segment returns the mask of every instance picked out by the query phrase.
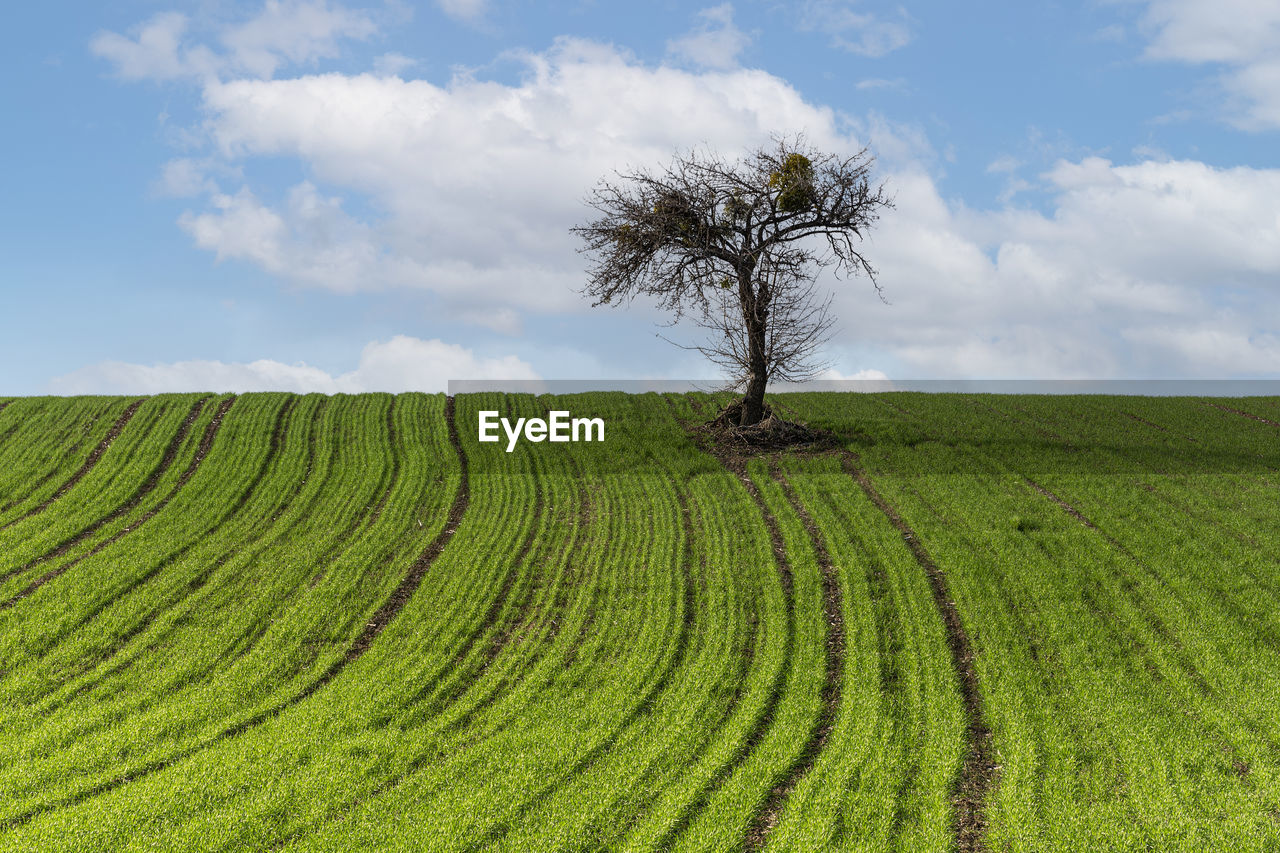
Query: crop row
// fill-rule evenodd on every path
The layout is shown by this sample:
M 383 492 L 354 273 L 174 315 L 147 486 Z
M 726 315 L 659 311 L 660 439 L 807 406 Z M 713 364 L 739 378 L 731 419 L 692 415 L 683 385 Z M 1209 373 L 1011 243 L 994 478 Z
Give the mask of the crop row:
M 1274 710 L 1276 617 L 1260 603 L 1274 589 L 1273 522 L 1247 534 L 1231 517 L 1275 518 L 1274 499 L 1264 484 L 1276 447 L 1262 423 L 1226 419 L 1203 401 L 895 396 L 855 400 L 797 400 L 800 410 L 845 426 L 891 499 L 900 506 L 950 579 L 978 652 L 977 666 L 1002 768 L 989 811 L 991 844 L 1018 849 L 1143 846 L 1158 849 L 1270 849 L 1277 843 Z
M 774 402 L 836 432 L 844 449 L 747 460 L 685 431 L 713 402 L 704 395 L 305 396 L 259 395 L 15 401 L 0 411 L 0 458 L 16 465 L 0 495 L 0 803 L 4 849 L 367 849 L 896 850 L 1125 848 L 1271 849 L 1277 837 L 1280 622 L 1267 604 L 1276 594 L 1276 405 L 1271 401 L 1002 398 L 955 395 L 792 395 Z M 606 444 L 505 446 L 474 441 L 478 411 L 540 417 L 552 407 L 606 419 Z

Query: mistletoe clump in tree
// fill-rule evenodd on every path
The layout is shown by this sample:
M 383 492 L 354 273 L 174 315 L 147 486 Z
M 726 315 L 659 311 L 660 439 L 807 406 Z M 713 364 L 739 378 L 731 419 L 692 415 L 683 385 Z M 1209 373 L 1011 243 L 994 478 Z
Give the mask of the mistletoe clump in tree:
M 691 312 L 712 333 L 706 344 L 693 347 L 727 370 L 735 387 L 745 388 L 738 424 L 744 427 L 758 423 L 764 414 L 764 393 L 770 380 L 799 381 L 813 377 L 825 366 L 814 359 L 831 330 L 830 297 L 817 299 L 815 280 L 822 268 L 833 267 L 838 275 L 866 274 L 879 294 L 875 271 L 857 247 L 891 201 L 868 180 L 874 160 L 865 148 L 848 158 L 816 151 L 800 139 L 775 138 L 773 146 L 756 149 L 737 162 L 729 163 L 714 154 L 694 151 L 678 156 L 659 172 L 639 171 L 617 174 L 618 182 L 601 181 L 586 200 L 601 216 L 572 230 L 586 243 L 582 250 L 594 259 L 585 291 L 599 306 L 647 295 L 677 319 Z

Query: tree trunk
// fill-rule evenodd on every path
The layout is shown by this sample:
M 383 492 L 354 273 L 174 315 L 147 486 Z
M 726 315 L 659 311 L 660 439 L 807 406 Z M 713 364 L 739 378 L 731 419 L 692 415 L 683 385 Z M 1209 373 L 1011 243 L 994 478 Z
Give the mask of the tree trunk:
M 763 402 L 767 381 L 767 367 L 765 355 L 765 324 L 759 318 L 751 317 L 747 322 L 749 366 L 749 374 L 740 425 L 746 426 L 758 423 L 763 418 Z

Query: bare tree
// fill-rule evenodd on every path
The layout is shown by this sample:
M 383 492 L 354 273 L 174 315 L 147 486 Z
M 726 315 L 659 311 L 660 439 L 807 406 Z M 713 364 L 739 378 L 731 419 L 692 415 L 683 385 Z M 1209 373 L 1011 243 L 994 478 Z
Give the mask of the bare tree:
M 880 294 L 875 271 L 855 246 L 892 202 L 868 181 L 874 159 L 865 149 L 845 158 L 816 151 L 801 138 L 774 137 L 772 148 L 759 148 L 732 164 L 713 154 L 694 151 L 678 156 L 658 173 L 641 170 L 617 174 L 619 183 L 601 181 L 586 200 L 601 215 L 591 223 L 571 229 L 586 243 L 581 250 L 595 260 L 585 292 L 600 306 L 643 295 L 656 297 L 660 307 L 673 313 L 676 320 L 692 311 L 712 335 L 706 345 L 693 347 L 727 370 L 737 387 L 745 386 L 741 425 L 751 425 L 762 419 L 764 395 L 769 379 L 798 380 L 812 377 L 822 366 L 813 359 L 831 329 L 830 300 L 818 301 L 814 283 L 819 270 L 832 266 L 839 277 L 865 273 Z

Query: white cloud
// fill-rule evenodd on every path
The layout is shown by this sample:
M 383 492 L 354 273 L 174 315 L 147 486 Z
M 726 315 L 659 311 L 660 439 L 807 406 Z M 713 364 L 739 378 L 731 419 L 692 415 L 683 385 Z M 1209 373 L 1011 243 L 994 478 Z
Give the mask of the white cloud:
M 337 56 L 339 39 L 366 39 L 378 30 L 367 14 L 348 10 L 339 5 L 331 5 L 325 0 L 267 0 L 262 12 L 248 22 L 228 29 L 220 36 L 234 66 L 259 77 L 270 78 L 285 61 L 299 65 Z
M 880 381 L 887 380 L 888 376 L 882 371 L 875 369 L 861 369 L 849 374 L 845 374 L 834 368 L 828 368 L 815 378 L 819 380 L 830 381 Z
M 96 55 L 113 63 L 118 74 L 125 79 L 148 79 L 163 80 L 189 76 L 202 76 L 213 73 L 218 63 L 211 51 L 204 47 L 182 48 L 181 43 L 189 24 L 188 18 L 183 14 L 169 12 L 158 14 L 136 29 L 136 37 L 132 39 L 112 32 L 100 32 L 90 41 L 90 49 Z
M 136 29 L 134 38 L 111 32 L 100 32 L 90 40 L 90 51 L 115 65 L 117 74 L 126 79 L 171 80 L 181 78 L 211 79 L 222 76 L 246 73 L 268 79 L 285 63 L 304 64 L 338 55 L 341 38 L 366 39 L 378 30 L 367 13 L 348 10 L 327 0 L 267 0 L 260 14 L 241 24 L 222 28 L 218 37 L 225 49 L 219 53 L 200 43 L 188 43 L 186 37 L 192 21 L 185 15 L 171 12 L 159 13 Z
M 857 149 L 832 110 L 807 103 L 789 84 L 762 71 L 700 72 L 642 66 L 610 47 L 565 38 L 546 53 L 525 55 L 527 74 L 515 85 L 458 77 L 446 85 L 374 75 L 310 75 L 287 80 L 209 82 L 204 91 L 208 133 L 227 163 L 263 156 L 297 157 L 318 180 L 369 200 L 385 217 L 374 223 L 356 222 L 310 184 L 279 206 L 246 189 L 212 196 L 210 209 L 186 213 L 181 222 L 201 246 L 223 257 L 243 258 L 294 281 L 341 290 L 410 287 L 438 292 L 465 309 L 584 310 L 582 261 L 569 228 L 591 214 L 581 200 L 596 181 L 616 169 L 664 162 L 676 149 L 704 143 L 729 155 L 767 140 L 771 131 L 805 131 L 813 143 L 836 150 Z
M 1280 5 L 1272 0 L 1219 0 L 1209 3 L 1198 0 L 1146 0 L 1147 8 L 1142 24 L 1151 39 L 1145 52 L 1147 58 L 1192 63 L 1218 63 L 1227 67 L 1218 82 L 1232 101 L 1230 119 L 1240 126 L 1253 129 L 1280 128 Z
M 886 89 L 900 91 L 905 91 L 909 88 L 905 78 L 898 77 L 890 79 L 886 78 L 868 78 L 860 80 L 854 85 L 857 90 L 864 91 Z
M 190 158 L 176 158 L 166 163 L 162 169 L 161 177 L 156 185 L 157 192 L 165 196 L 179 198 L 193 197 L 208 193 L 216 192 L 217 186 L 207 173 L 207 166 Z
M 833 46 L 859 55 L 875 58 L 883 56 L 906 45 L 912 39 L 906 12 L 899 7 L 899 20 L 886 20 L 872 13 L 855 11 L 856 4 L 843 0 L 805 0 L 798 10 L 798 25 L 801 30 L 829 33 Z
M 249 189 L 243 188 L 235 196 L 215 192 L 212 197 L 213 211 L 198 214 L 184 213 L 178 222 L 201 248 L 214 251 L 218 260 L 231 258 L 250 261 L 274 274 L 339 291 L 351 291 L 361 288 L 368 273 L 385 268 L 388 262 L 372 237 L 369 227 L 349 217 L 342 210 L 339 198 L 323 198 L 314 185 L 304 182 L 291 190 L 282 213 L 261 203 Z
M 437 0 L 437 5 L 447 15 L 453 18 L 464 21 L 474 21 L 483 15 L 488 5 L 487 0 Z
M 1143 162 L 1125 166 L 1090 157 L 1079 162 L 1062 161 L 1042 177 L 1053 194 L 1051 213 L 1010 209 L 978 211 L 947 204 L 924 173 L 904 171 L 890 175 L 899 207 L 884 219 L 867 246 L 891 306 L 878 305 L 868 283 L 856 279 L 838 286 L 834 309 L 845 331 L 834 343 L 891 352 L 902 365 L 897 375 L 921 377 L 1078 377 L 1280 375 L 1276 314 L 1280 289 L 1280 169 L 1215 169 L 1193 161 Z
M 380 76 L 397 77 L 402 76 L 403 72 L 418 65 L 419 61 L 398 53 L 391 52 L 381 55 L 374 62 L 374 72 Z
M 994 173 L 1011 173 L 1017 170 L 1023 164 L 1017 159 L 1008 155 L 1001 155 L 988 164 L 985 171 L 989 174 Z
M 724 3 L 698 12 L 699 24 L 694 30 L 679 38 L 667 42 L 668 55 L 696 66 L 719 69 L 732 69 L 738 65 L 738 57 L 751 41 L 751 37 L 734 25 L 732 4 Z
M 448 379 L 539 379 L 532 366 L 512 355 L 494 358 L 478 357 L 472 350 L 436 339 L 426 340 L 397 335 L 386 342 L 373 341 L 364 347 L 356 369 L 336 376 L 304 363 L 289 364 L 267 359 L 244 363 L 198 360 L 149 365 L 110 361 L 92 365 L 52 380 L 51 391 L 57 394 L 145 394 L 197 391 L 231 392 L 274 391 L 340 393 L 424 391 L 435 392 L 445 391 Z
M 285 80 L 204 80 L 205 129 L 217 164 L 173 162 L 163 183 L 174 191 L 201 189 L 208 201 L 179 220 L 197 245 L 222 258 L 249 262 L 292 282 L 343 291 L 404 287 L 433 292 L 452 320 L 511 334 L 521 332 L 523 312 L 585 312 L 583 262 L 568 228 L 591 215 L 581 199 L 596 181 L 622 167 L 661 165 L 677 149 L 701 143 L 732 156 L 780 131 L 803 131 L 817 147 L 843 154 L 873 142 L 898 207 L 884 216 L 865 247 L 892 305 L 882 306 L 865 280 L 842 283 L 834 308 L 845 331 L 833 347 L 915 377 L 1277 374 L 1274 318 L 1280 297 L 1280 169 L 1215 169 L 1195 161 L 1148 160 L 1127 165 L 1072 154 L 1038 178 L 1050 197 L 1046 213 L 1008 208 L 1007 202 L 1026 187 L 1013 160 L 993 162 L 989 171 L 1011 175 L 999 210 L 975 211 L 944 199 L 928 171 L 938 159 L 923 131 L 872 115 L 851 118 L 807 101 L 787 82 L 758 69 L 700 70 L 644 66 L 614 47 L 564 38 L 545 52 L 522 55 L 527 72 L 513 84 L 458 77 L 444 85 L 385 74 L 313 74 Z M 209 187 L 207 175 L 225 176 L 257 157 L 292 158 L 312 177 L 280 198 L 243 185 L 231 192 Z M 195 51 L 181 46 L 182 26 L 169 19 L 144 41 L 156 48 L 137 67 L 154 77 Z M 269 362 L 269 371 L 312 370 Z M 865 358 L 868 351 L 889 354 L 885 362 Z M 377 221 L 352 212 L 378 210 Z M 252 365 L 220 365 L 243 372 Z

